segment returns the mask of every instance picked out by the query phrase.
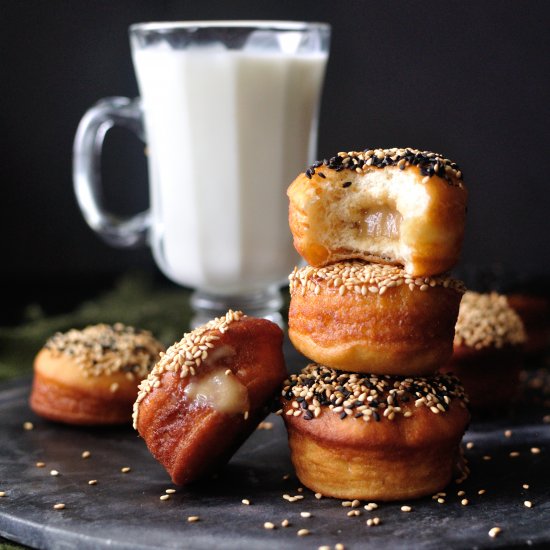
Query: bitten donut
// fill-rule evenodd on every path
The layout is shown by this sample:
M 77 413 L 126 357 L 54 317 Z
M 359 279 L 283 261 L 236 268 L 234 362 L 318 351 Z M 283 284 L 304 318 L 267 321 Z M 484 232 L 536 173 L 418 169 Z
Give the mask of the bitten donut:
M 515 311 L 510 307 L 505 296 L 496 293 L 484 294 L 468 291 L 463 296 L 459 311 L 454 340 L 454 350 L 452 358 L 441 370 L 454 373 L 460 378 L 469 396 L 472 409 L 487 410 L 497 407 L 509 405 L 519 389 L 519 376 L 522 365 L 523 347 L 526 337 L 522 321 Z
M 269 404 L 287 375 L 282 350 L 283 333 L 277 325 L 269 321 L 245 316 L 240 312 L 229 311 L 226 315 L 212 321 L 185 335 L 181 341 L 170 347 L 140 386 L 140 391 L 134 406 L 134 426 L 143 438 L 152 454 L 165 468 L 175 484 L 187 484 L 223 465 L 257 426 L 258 422 L 269 412 Z
M 331 159 L 317 162 L 295 179 L 288 189 L 288 196 L 290 200 L 289 221 L 296 249 L 309 264 L 318 267 L 346 259 L 359 259 L 405 266 L 405 270 L 415 276 L 429 276 L 446 272 L 457 263 L 462 245 L 465 221 L 467 194 L 458 165 L 436 153 L 408 148 L 401 148 L 367 150 L 360 152 L 341 152 Z
M 48 340 L 34 361 L 34 377 L 30 401 L 31 409 L 39 415 L 48 419 L 69 424 L 90 425 L 119 424 L 131 421 L 132 407 L 137 395 L 139 382 L 146 376 L 158 359 L 159 353 L 165 349 L 150 333 L 118 323 L 112 326 L 104 324 L 89 326 L 81 330 L 72 329 L 65 333 L 58 333 Z
M 451 357 L 454 331 L 460 300 L 465 288 L 460 281 L 445 276 L 415 278 L 396 266 L 351 261 L 333 264 L 323 268 L 305 267 L 294 270 L 290 277 L 289 337 L 297 350 L 314 361 L 336 369 L 383 374 L 416 375 L 433 373 Z
M 442 490 L 450 481 L 457 467 L 463 467 L 459 445 L 470 418 L 466 405 L 467 401 L 462 387 L 454 376 L 438 375 L 428 378 L 404 378 L 342 372 L 311 363 L 300 374 L 291 376 L 285 381 L 281 396 L 282 414 L 287 428 L 292 460 L 299 480 L 311 490 L 325 495 L 342 499 L 363 499 L 387 501 L 422 497 Z

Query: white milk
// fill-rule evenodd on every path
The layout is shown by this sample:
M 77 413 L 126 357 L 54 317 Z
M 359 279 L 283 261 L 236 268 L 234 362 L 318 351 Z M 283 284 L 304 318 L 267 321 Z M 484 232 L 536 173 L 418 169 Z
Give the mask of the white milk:
M 242 293 L 283 282 L 299 258 L 294 250 L 288 224 L 288 205 L 286 189 L 293 179 L 313 160 L 316 137 L 318 103 L 327 56 L 323 54 L 290 54 L 197 49 L 182 51 L 150 48 L 134 51 L 134 60 L 145 116 L 150 172 L 152 220 L 152 244 L 156 260 L 170 278 L 181 284 L 216 293 Z

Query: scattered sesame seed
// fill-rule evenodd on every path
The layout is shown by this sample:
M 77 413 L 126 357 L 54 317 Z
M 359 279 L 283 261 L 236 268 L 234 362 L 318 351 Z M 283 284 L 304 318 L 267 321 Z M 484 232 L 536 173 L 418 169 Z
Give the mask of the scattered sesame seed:
M 521 319 L 508 303 L 506 296 L 495 293 L 483 294 L 467 291 L 461 300 L 455 331 L 454 343 L 458 346 L 462 345 L 477 349 L 489 347 L 501 348 L 505 345 L 518 345 L 524 343 L 526 339 L 525 331 Z
M 335 550 L 345 550 L 345 548 L 343 544 L 339 543 L 338 542 L 335 546 Z
M 341 503 L 342 507 L 351 507 L 352 505 L 352 501 L 348 501 L 350 500 L 346 501 L 342 501 Z
M 271 530 L 275 529 L 275 525 L 271 522 L 264 522 L 263 527 L 266 529 Z
M 359 507 L 361 503 L 360 502 L 360 501 L 356 499 L 351 502 L 351 506 L 354 508 Z
M 320 493 L 315 493 L 315 495 L 314 495 L 316 499 L 320 499 L 324 496 Z
M 288 480 L 290 478 L 290 474 L 286 474 L 282 476 L 283 481 L 284 480 Z
M 351 510 L 347 512 L 347 516 L 350 517 L 356 517 L 361 515 L 361 511 L 359 510 Z
M 271 430 L 273 427 L 273 423 L 271 422 L 265 422 L 265 421 L 259 423 L 257 429 L 260 430 Z
M 182 339 L 171 346 L 160 358 L 146 378 L 142 380 L 138 387 L 138 395 L 133 407 L 133 427 L 137 427 L 140 403 L 146 398 L 149 393 L 160 386 L 163 375 L 167 372 L 179 373 L 180 378 L 196 375 L 197 370 L 207 359 L 209 350 L 214 346 L 214 342 L 220 339 L 219 333 L 223 334 L 233 322 L 238 322 L 245 316 L 242 312 L 229 310 L 225 315 L 212 320 L 189 333 L 184 334 Z M 245 411 L 245 421 L 248 417 L 248 411 Z
M 173 494 L 176 493 L 176 490 L 172 488 L 169 488 L 165 490 L 165 493 L 169 494 Z
M 288 519 L 284 519 L 281 523 L 281 526 L 283 527 L 287 527 L 291 524 L 290 523 Z
M 4 497 L 6 496 L 6 492 L 4 491 L 0 491 L 0 498 Z
M 500 534 L 502 530 L 501 529 L 500 527 L 494 527 L 489 530 L 488 535 L 492 538 L 494 538 Z
M 481 489 L 478 491 L 478 495 L 482 495 L 486 493 L 486 490 L 485 489 Z
M 550 422 L 550 415 L 544 415 L 542 421 L 543 419 L 543 423 L 549 424 Z
M 366 504 L 364 507 L 365 510 L 370 511 L 371 511 L 378 508 L 378 504 L 377 504 L 373 502 Z
M 470 450 L 470 449 L 474 448 L 474 442 L 470 441 L 466 443 L 466 448 Z
M 131 468 L 129 467 L 122 467 L 120 471 L 123 473 L 129 473 L 131 470 Z
M 298 487 L 297 490 L 298 493 L 302 493 L 304 489 L 302 488 L 304 487 Z
M 492 457 L 489 455 L 485 455 L 481 458 L 485 461 L 489 461 L 492 460 Z
M 540 454 L 541 452 L 540 448 L 536 447 L 532 447 L 530 450 L 531 453 L 534 454 Z
M 406 512 L 410 512 L 412 511 L 412 507 L 407 505 L 403 505 L 402 507 L 401 505 L 401 511 Z
M 309 518 L 311 517 L 311 513 L 310 512 L 302 511 L 304 512 L 300 512 L 301 517 L 305 518 Z
M 188 522 L 191 523 L 197 522 L 201 519 L 200 518 L 199 516 L 189 516 L 187 519 Z
M 509 453 L 509 455 L 511 458 L 515 458 L 521 455 L 520 454 L 518 451 L 513 451 Z
M 170 495 L 168 494 L 164 494 L 159 497 L 161 501 L 165 501 L 170 499 Z
M 97 484 L 97 480 L 93 479 L 88 481 L 88 485 L 95 485 Z
M 34 429 L 34 425 L 32 422 L 28 421 L 27 421 L 23 423 L 23 429 L 26 431 L 30 431 Z
M 533 504 L 531 501 L 527 500 L 525 501 L 524 502 L 524 506 L 528 508 L 530 508 L 534 505 Z
M 244 420 L 247 420 L 249 417 L 249 412 L 248 410 L 243 413 Z
M 225 375 L 231 375 L 232 373 L 231 369 L 227 369 L 225 372 Z
M 524 489 L 529 489 L 530 485 L 529 487 L 529 484 L 523 484 L 522 487 Z
M 465 506 L 469 504 L 469 503 L 468 499 L 462 499 L 461 501 L 461 505 Z
M 437 502 L 441 504 L 445 503 L 445 499 L 440 497 L 438 499 L 437 497 Z
M 381 522 L 380 518 L 376 517 L 374 518 L 370 518 L 366 520 L 366 524 L 369 526 L 376 526 L 380 524 Z
M 323 546 L 318 547 L 318 550 L 332 550 L 331 547 L 332 546 L 325 545 Z
M 44 468 L 46 466 L 45 462 L 37 462 L 36 465 L 37 468 Z
M 506 430 L 504 431 L 504 435 L 506 438 L 510 438 L 512 435 L 512 430 Z
M 457 492 L 457 496 L 464 496 L 466 494 L 464 490 L 461 490 Z
M 66 507 L 64 503 L 57 503 L 52 507 L 56 510 L 62 510 Z
M 249 499 L 242 499 L 242 501 L 241 501 L 243 505 L 249 505 L 251 504 Z
M 301 529 L 297 531 L 297 535 L 300 536 L 306 536 L 310 534 L 310 531 L 307 529 Z
M 54 469 L 50 471 L 50 475 L 55 477 L 59 475 L 59 472 L 56 470 Z
M 87 451 L 83 451 L 81 455 L 82 458 L 85 459 L 89 458 L 91 456 L 91 452 L 86 450 Z

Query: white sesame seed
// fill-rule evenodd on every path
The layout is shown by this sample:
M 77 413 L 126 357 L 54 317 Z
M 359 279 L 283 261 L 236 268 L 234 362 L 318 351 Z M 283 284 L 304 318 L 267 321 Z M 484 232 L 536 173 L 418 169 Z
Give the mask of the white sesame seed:
M 478 491 L 478 495 L 482 495 L 486 493 L 486 490 L 485 489 L 481 489 Z
M 172 494 L 176 493 L 176 490 L 172 488 L 169 488 L 165 490 L 165 493 L 168 494 Z
M 6 492 L 4 491 L 0 491 L 0 498 L 4 497 L 6 496 Z
M 438 499 L 437 497 L 437 502 L 441 504 L 445 503 L 445 499 L 440 497 Z
M 23 429 L 26 431 L 30 431 L 34 429 L 34 425 L 32 422 L 28 421 L 27 421 L 23 423 Z
M 95 485 L 97 484 L 97 480 L 93 479 L 94 480 L 89 480 L 88 483 L 88 485 Z
M 243 505 L 250 505 L 250 500 L 248 499 L 242 499 L 242 501 L 241 501 Z
M 284 519 L 281 523 L 281 526 L 283 527 L 287 527 L 291 524 L 290 523 L 288 519 Z
M 466 447 L 467 449 L 471 449 L 474 448 L 474 442 L 470 441 L 466 443 Z
M 264 522 L 263 527 L 266 529 L 271 530 L 275 529 L 275 525 L 271 522 Z
M 86 450 L 87 451 L 83 451 L 81 455 L 82 458 L 85 459 L 89 458 L 91 456 L 91 452 Z
M 541 451 L 540 448 L 536 447 L 532 447 L 530 450 L 531 453 L 534 454 L 540 454 Z
M 461 490 L 457 492 L 457 496 L 464 496 L 466 494 L 464 490 Z
M 524 489 L 529 489 L 530 485 L 529 487 L 529 484 L 523 484 L 522 487 Z
M 521 455 L 520 454 L 518 451 L 513 451 L 509 453 L 509 455 L 511 458 L 515 458 Z
M 530 508 L 534 505 L 533 504 L 531 501 L 527 500 L 525 501 L 524 502 L 524 506 L 528 508 Z
M 302 511 L 301 513 L 300 511 L 300 516 L 304 518 L 309 518 L 311 517 L 311 513 L 310 512 Z
M 335 550 L 345 550 L 345 548 L 343 544 L 339 543 L 338 542 L 335 546 Z
M 512 430 L 506 430 L 504 431 L 504 435 L 506 438 L 510 438 L 512 435 Z
M 164 494 L 159 497 L 161 501 L 165 501 L 170 499 L 170 495 L 168 494 Z
M 361 511 L 357 510 L 351 510 L 347 512 L 347 516 L 350 517 L 356 517 L 361 515 Z
M 43 462 L 37 462 L 36 465 L 37 468 L 44 468 L 46 464 Z
M 187 519 L 188 522 L 191 523 L 197 522 L 201 519 L 200 518 L 199 516 L 189 516 Z
M 356 499 L 351 502 L 351 506 L 354 508 L 359 507 L 361 503 L 360 502 L 360 501 Z
M 481 458 L 485 461 L 489 461 L 492 460 L 492 457 L 489 455 L 485 455 Z
M 324 496 L 320 493 L 315 493 L 315 495 L 314 495 L 316 499 L 320 499 Z
M 412 508 L 411 507 L 407 505 L 403 505 L 402 507 L 401 505 L 401 511 L 406 512 L 411 512 L 412 510 Z
M 131 470 L 131 468 L 129 467 L 122 467 L 120 471 L 123 473 L 129 473 Z
M 488 535 L 492 538 L 494 538 L 500 534 L 501 530 L 501 528 L 499 527 L 494 527 L 489 530 Z
M 469 503 L 468 499 L 462 499 L 461 501 L 461 505 L 465 506 L 469 504 Z
M 63 510 L 65 508 L 65 504 L 63 503 L 57 503 L 52 507 L 56 510 Z
M 55 477 L 59 475 L 59 472 L 56 470 L 54 469 L 50 471 L 50 475 Z
M 300 536 L 306 536 L 310 534 L 310 531 L 307 529 L 301 529 L 297 531 L 297 535 Z

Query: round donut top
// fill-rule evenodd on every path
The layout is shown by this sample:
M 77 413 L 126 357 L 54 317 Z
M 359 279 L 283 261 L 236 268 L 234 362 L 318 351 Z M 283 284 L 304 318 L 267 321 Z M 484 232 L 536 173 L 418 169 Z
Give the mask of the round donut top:
M 339 152 L 336 156 L 315 162 L 306 170 L 305 175 L 310 179 L 317 173 L 320 177 L 325 178 L 322 169 L 341 171 L 346 169 L 362 173 L 373 167 L 382 169 L 391 166 L 397 166 L 401 171 L 410 166 L 418 166 L 424 178 L 423 182 L 427 182 L 431 177 L 435 175 L 445 180 L 452 185 L 463 186 L 462 172 L 457 164 L 437 153 L 410 148 L 396 148 L 382 149 L 367 149 L 360 151 Z
M 469 291 L 464 294 L 460 305 L 458 318 L 455 329 L 454 345 L 459 346 L 465 346 L 477 349 L 492 347 L 500 348 L 506 345 L 518 345 L 526 342 L 526 336 L 523 324 L 520 317 L 509 305 L 506 296 L 495 293 L 485 294 Z
M 435 414 L 442 414 L 448 411 L 452 400 L 457 398 L 464 407 L 468 400 L 458 378 L 452 375 L 440 374 L 430 377 L 399 377 L 383 375 L 352 373 L 332 369 L 313 363 L 305 367 L 300 374 L 293 374 L 284 383 L 282 397 L 292 403 L 285 415 L 301 416 L 306 420 L 312 420 L 328 409 L 343 420 L 349 417 L 369 421 L 393 420 L 397 415 L 412 416 L 415 408 L 425 407 Z M 401 406 L 409 403 L 415 406 Z
M 293 271 L 289 276 L 291 294 L 298 292 L 304 294 L 308 291 L 320 295 L 325 289 L 336 288 L 342 296 L 345 292 L 352 292 L 364 295 L 371 293 L 382 295 L 392 288 L 407 285 L 411 291 L 417 290 L 426 291 L 435 287 L 451 288 L 459 292 L 465 292 L 465 287 L 462 282 L 445 275 L 426 277 L 415 277 L 409 274 L 399 267 L 385 264 L 367 263 L 360 261 L 345 261 L 318 268 L 307 266 L 301 268 L 295 267 Z
M 229 310 L 224 316 L 212 320 L 189 333 L 185 333 L 180 341 L 175 343 L 160 355 L 160 359 L 146 378 L 139 385 L 137 398 L 133 408 L 133 424 L 136 429 L 140 403 L 153 389 L 160 386 L 162 375 L 166 372 L 179 373 L 180 378 L 197 375 L 196 369 L 207 359 L 210 349 L 214 348 L 215 343 L 233 322 L 237 322 L 246 317 L 242 312 Z
M 164 346 L 154 338 L 150 332 L 133 328 L 120 323 L 114 325 L 100 324 L 89 326 L 81 330 L 72 329 L 64 333 L 58 332 L 47 341 L 44 347 L 56 356 L 65 355 L 73 359 L 86 377 L 108 375 L 117 372 L 126 372 L 131 379 L 144 377 L 157 360 L 160 352 L 164 351 Z

